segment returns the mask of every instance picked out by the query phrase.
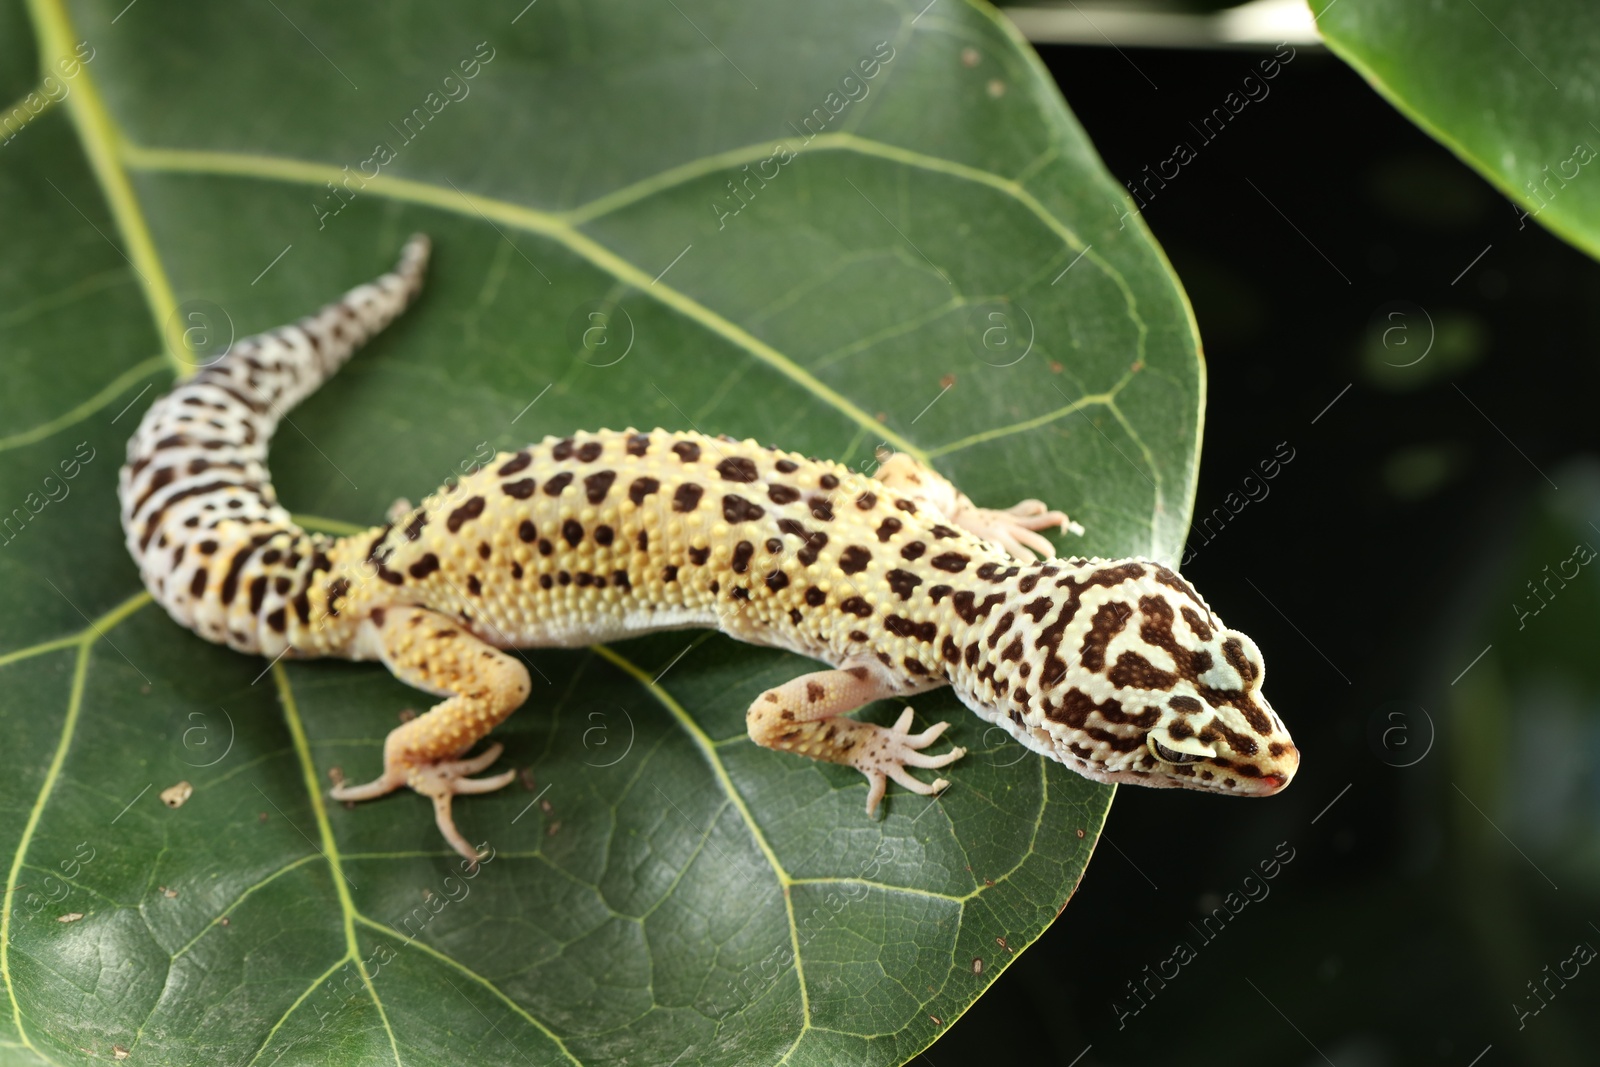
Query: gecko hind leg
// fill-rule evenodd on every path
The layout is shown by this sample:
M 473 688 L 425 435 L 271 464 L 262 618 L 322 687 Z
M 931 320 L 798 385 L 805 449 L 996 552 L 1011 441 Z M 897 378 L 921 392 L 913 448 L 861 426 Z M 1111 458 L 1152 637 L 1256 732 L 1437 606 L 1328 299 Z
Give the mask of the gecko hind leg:
M 958 526 L 979 537 L 999 545 L 1014 558 L 1030 562 L 1037 557 L 1052 558 L 1056 555 L 1054 544 L 1035 531 L 1056 527 L 1063 531 L 1082 535 L 1085 529 L 1065 514 L 1051 509 L 1042 501 L 1029 498 L 1003 510 L 980 508 L 944 477 L 906 453 L 893 453 L 883 461 L 873 475 L 876 480 L 936 509 Z
M 454 620 L 423 608 L 376 608 L 363 624 L 361 638 L 401 681 L 446 699 L 421 716 L 390 731 L 384 745 L 384 773 L 366 785 L 339 785 L 330 792 L 334 800 L 372 800 L 404 786 L 432 799 L 439 830 L 454 850 L 475 863 L 478 855 L 455 826 L 451 803 L 454 795 L 482 793 L 501 789 L 515 778 L 515 769 L 485 778 L 469 778 L 496 761 L 504 747 L 497 743 L 475 757 L 463 758 L 463 754 L 525 701 L 531 686 L 524 664 L 461 629 Z
M 914 793 L 931 795 L 949 787 L 943 777 L 929 784 L 913 776 L 906 767 L 938 769 L 960 759 L 966 751 L 958 746 L 937 756 L 920 752 L 945 732 L 949 724 L 943 721 L 919 733 L 908 732 L 914 712 L 907 706 L 894 726 L 889 728 L 844 717 L 850 712 L 872 701 L 900 695 L 892 680 L 870 664 L 808 673 L 764 692 L 751 706 L 746 716 L 749 738 L 763 747 L 800 754 L 813 759 L 856 767 L 870 782 L 865 811 L 871 815 L 884 795 L 890 778 Z

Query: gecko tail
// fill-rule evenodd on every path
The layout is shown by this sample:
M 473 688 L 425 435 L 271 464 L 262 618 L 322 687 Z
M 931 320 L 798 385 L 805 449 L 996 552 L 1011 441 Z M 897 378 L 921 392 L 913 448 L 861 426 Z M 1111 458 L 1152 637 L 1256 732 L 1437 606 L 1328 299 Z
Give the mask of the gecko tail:
M 118 483 L 124 539 L 148 589 L 175 619 L 205 636 L 245 651 L 272 653 L 293 642 L 292 624 L 267 627 L 275 636 L 261 632 L 260 619 L 284 620 L 285 607 L 304 616 L 304 596 L 318 566 L 328 567 L 321 537 L 303 533 L 277 501 L 266 464 L 269 442 L 282 416 L 336 372 L 358 347 L 396 318 L 419 294 L 430 250 L 429 238 L 419 233 L 408 239 L 394 269 L 296 322 L 243 339 L 158 400 L 148 410 L 131 440 Z M 257 573 L 264 558 L 274 574 Z M 268 600 L 279 601 L 276 617 Z

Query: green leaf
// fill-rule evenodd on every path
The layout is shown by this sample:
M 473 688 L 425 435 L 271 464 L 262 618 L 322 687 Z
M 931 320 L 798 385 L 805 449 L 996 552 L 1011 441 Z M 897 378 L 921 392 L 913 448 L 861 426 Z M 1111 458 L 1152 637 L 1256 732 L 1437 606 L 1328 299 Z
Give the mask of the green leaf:
M 1592 104 L 1600 90 L 1600 8 L 1587 0 L 1475 0 L 1465 3 L 1417 3 L 1406 0 L 1309 0 L 1326 43 L 1401 111 L 1520 205 L 1519 230 L 1530 217 L 1592 256 L 1600 257 L 1600 132 Z
M 0 439 L 0 731 L 9 763 L 0 783 L 0 855 L 8 881 L 0 937 L 0 1048 L 7 1063 L 63 1062 L 124 1047 L 145 1063 L 903 1063 L 936 1038 L 1059 913 L 1084 870 L 1113 793 L 1006 742 L 942 690 L 915 702 L 921 721 L 952 719 L 951 740 L 971 749 L 937 803 L 895 789 L 881 821 L 865 818 L 860 775 L 754 747 L 743 735 L 748 701 L 808 663 L 706 634 L 667 633 L 591 651 L 532 651 L 535 695 L 497 734 L 527 784 L 458 804 L 458 821 L 497 853 L 469 880 L 437 836 L 426 801 L 408 793 L 346 810 L 325 800 L 329 769 L 374 774 L 386 732 L 427 700 L 370 663 L 268 663 L 213 646 L 176 626 L 141 593 L 115 518 L 116 467 L 136 419 L 188 358 L 181 338 L 209 346 L 289 320 L 388 267 L 406 233 L 428 231 L 437 247 L 423 299 L 282 427 L 272 455 L 280 496 L 311 524 L 348 531 L 376 522 L 397 496 L 419 497 L 487 449 L 588 426 L 699 427 L 866 466 L 881 443 L 923 455 L 987 505 L 1038 495 L 1068 509 L 1089 528 L 1073 551 L 1176 557 L 1192 502 L 1203 376 L 1188 306 L 1160 253 L 1103 169 L 1036 57 L 988 8 L 959 5 L 540 4 L 483 14 L 423 6 L 137 4 L 36 2 L 29 11 L 38 42 L 0 35 L 0 82 L 51 65 L 82 39 L 94 50 L 63 98 L 0 148 L 0 343 L 8 356 Z M 380 141 L 394 150 L 375 178 L 358 176 Z M 181 781 L 194 792 L 176 809 L 157 798 Z M 782 142 L 795 158 L 762 167 Z

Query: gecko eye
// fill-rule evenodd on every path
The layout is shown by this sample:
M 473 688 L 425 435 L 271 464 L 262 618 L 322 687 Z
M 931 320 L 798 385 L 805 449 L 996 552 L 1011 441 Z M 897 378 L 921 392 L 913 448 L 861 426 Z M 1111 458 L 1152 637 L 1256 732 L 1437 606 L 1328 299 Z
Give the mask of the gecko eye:
M 1185 764 L 1195 762 L 1205 758 L 1200 755 L 1175 751 L 1161 744 L 1152 733 L 1148 738 L 1148 746 L 1152 754 L 1162 762 L 1172 764 Z

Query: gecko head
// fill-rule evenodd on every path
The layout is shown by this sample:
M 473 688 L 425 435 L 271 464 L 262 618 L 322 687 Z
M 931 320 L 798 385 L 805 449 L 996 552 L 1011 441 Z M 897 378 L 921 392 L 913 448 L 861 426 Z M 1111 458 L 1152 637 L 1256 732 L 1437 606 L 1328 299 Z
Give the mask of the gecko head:
M 1267 796 L 1285 789 L 1299 767 L 1299 753 L 1283 724 L 1260 690 L 1265 668 L 1258 648 L 1246 634 L 1219 626 L 1206 646 L 1190 651 L 1190 658 L 1211 666 L 1176 679 L 1169 689 L 1148 692 L 1157 718 L 1144 737 L 1144 765 L 1157 780 L 1146 780 L 1144 784 L 1208 790 L 1232 795 Z
M 1264 666 L 1260 650 L 1247 635 L 1227 628 L 1183 578 L 1150 560 L 1087 561 L 1057 584 L 1048 611 L 1038 600 L 1039 635 L 1022 646 L 1039 650 L 1026 658 L 1038 669 L 1031 687 L 1021 663 L 1015 667 L 1027 696 L 1027 715 L 1011 714 L 1012 734 L 1085 775 L 1098 781 L 1202 790 L 1231 795 L 1264 796 L 1283 790 L 1298 769 L 1299 753 L 1282 722 L 1263 695 Z

